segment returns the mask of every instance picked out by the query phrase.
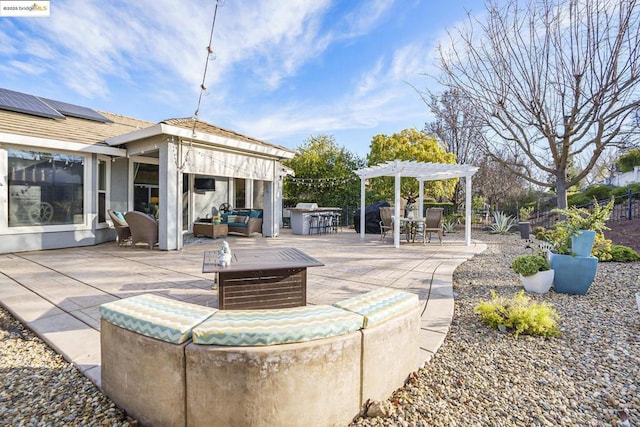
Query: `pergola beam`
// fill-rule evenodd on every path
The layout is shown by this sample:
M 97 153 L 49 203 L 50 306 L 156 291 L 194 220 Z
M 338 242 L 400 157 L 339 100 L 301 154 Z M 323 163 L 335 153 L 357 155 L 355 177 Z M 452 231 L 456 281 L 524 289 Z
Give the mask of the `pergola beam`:
M 478 168 L 474 166 L 466 165 L 393 160 L 378 165 L 360 169 L 354 172 L 361 178 L 361 199 L 360 232 L 361 239 L 365 237 L 365 209 L 366 205 L 365 186 L 365 179 L 384 176 L 395 176 L 394 191 L 394 247 L 399 248 L 400 244 L 400 187 L 401 177 L 412 177 L 419 180 L 419 207 L 421 217 L 424 210 L 423 206 L 424 202 L 424 181 L 429 181 L 459 178 L 465 178 L 466 197 L 465 202 L 465 245 L 469 246 L 471 242 L 471 202 L 472 176 L 477 172 Z

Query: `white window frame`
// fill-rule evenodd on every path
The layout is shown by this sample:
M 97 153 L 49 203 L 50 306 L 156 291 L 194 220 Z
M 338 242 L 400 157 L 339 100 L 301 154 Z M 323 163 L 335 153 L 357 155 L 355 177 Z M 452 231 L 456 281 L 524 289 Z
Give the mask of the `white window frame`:
M 91 173 L 93 169 L 92 164 L 92 155 L 90 154 L 54 148 L 16 145 L 4 145 L 1 150 L 2 160 L 0 167 L 3 177 L 2 186 L 0 186 L 3 214 L 2 222 L 0 220 L 0 234 L 11 235 L 71 231 L 83 230 L 90 229 L 90 224 L 88 220 L 89 202 L 92 197 Z M 83 223 L 74 224 L 38 225 L 9 227 L 8 222 L 8 218 L 9 214 L 8 209 L 8 149 L 44 152 L 54 154 L 66 154 L 83 157 Z
M 111 178 L 111 168 L 112 158 L 107 156 L 98 155 L 96 161 L 96 180 L 95 185 L 96 197 L 95 201 L 96 223 L 96 229 L 109 228 L 109 217 L 107 212 L 110 208 Z M 99 222 L 99 197 L 101 193 L 105 193 L 105 222 Z M 105 190 L 100 190 L 100 162 L 104 162 L 106 170 L 105 171 Z

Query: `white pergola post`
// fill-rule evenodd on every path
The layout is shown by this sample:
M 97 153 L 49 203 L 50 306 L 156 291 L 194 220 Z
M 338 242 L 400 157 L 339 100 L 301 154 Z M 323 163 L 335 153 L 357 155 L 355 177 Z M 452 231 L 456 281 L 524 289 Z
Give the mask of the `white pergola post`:
M 365 182 L 366 178 L 365 177 L 361 177 L 361 199 L 360 203 L 361 207 L 360 218 L 360 237 L 363 238 L 365 237 L 365 229 L 364 225 L 365 219 L 365 205 L 366 207 L 365 201 L 366 203 Z
M 394 247 L 399 249 L 400 245 L 400 190 L 401 176 L 399 171 L 395 175 L 394 198 Z
M 423 218 L 424 216 L 424 181 L 422 178 L 418 178 L 419 180 L 419 197 L 418 201 L 419 207 L 419 218 Z

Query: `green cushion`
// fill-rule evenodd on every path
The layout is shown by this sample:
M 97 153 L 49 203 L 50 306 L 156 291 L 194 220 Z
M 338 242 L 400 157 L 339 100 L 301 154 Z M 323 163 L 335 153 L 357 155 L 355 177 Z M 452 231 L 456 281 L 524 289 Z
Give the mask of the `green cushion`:
M 252 218 L 261 218 L 262 216 L 262 211 L 258 210 L 252 210 L 249 215 Z
M 219 311 L 209 319 L 193 329 L 193 344 L 212 344 L 224 346 L 260 346 L 301 342 L 341 335 L 362 329 L 364 320 L 362 316 L 330 306 L 320 305 L 280 309 L 237 310 Z
M 217 309 L 187 303 L 151 294 L 144 294 L 103 304 L 99 308 L 101 317 L 112 324 L 141 334 L 149 337 L 176 344 L 181 344 L 190 338 L 193 327 L 199 324 L 215 313 Z
M 390 288 L 380 288 L 334 304 L 333 306 L 356 313 L 365 317 L 365 327 L 369 327 L 389 319 L 397 315 L 410 310 L 419 305 L 419 297 L 415 294 L 409 293 Z
M 126 223 L 126 221 L 122 212 L 117 211 L 113 211 L 114 215 L 121 221 L 124 223 Z

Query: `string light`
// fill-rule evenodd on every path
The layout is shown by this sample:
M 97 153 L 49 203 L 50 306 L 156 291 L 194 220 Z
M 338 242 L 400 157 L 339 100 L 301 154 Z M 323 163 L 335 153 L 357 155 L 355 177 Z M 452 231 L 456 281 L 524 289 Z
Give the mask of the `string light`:
M 297 177 L 286 176 L 285 179 L 290 185 L 294 185 L 297 189 L 302 187 L 312 189 L 330 189 L 353 182 L 359 179 L 353 174 L 352 176 L 348 176 L 328 178 L 295 178 Z
M 212 43 L 218 8 L 224 6 L 225 0 L 217 0 L 215 4 L 214 12 L 211 26 L 209 42 L 206 48 L 207 53 L 203 73 L 202 81 L 200 87 L 200 93 L 198 99 L 197 106 L 193 117 L 192 136 L 193 140 L 197 137 L 196 128 L 203 95 L 208 91 L 205 84 L 206 80 L 209 62 L 216 57 L 213 50 Z M 177 151 L 175 154 L 176 163 L 180 171 L 184 170 L 184 169 L 192 151 L 192 141 L 189 141 L 188 147 L 186 153 L 182 156 L 183 160 L 180 164 L 178 157 L 179 157 Z

